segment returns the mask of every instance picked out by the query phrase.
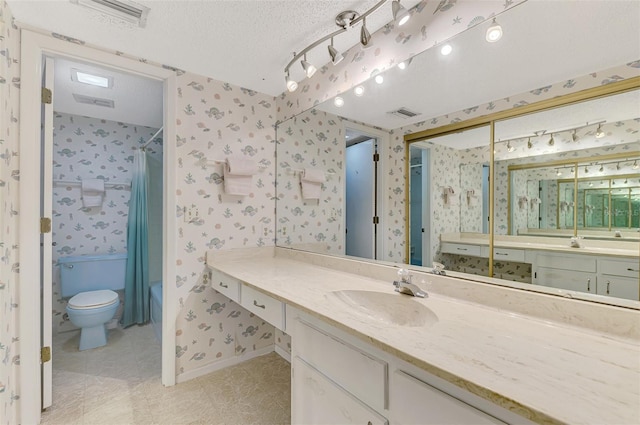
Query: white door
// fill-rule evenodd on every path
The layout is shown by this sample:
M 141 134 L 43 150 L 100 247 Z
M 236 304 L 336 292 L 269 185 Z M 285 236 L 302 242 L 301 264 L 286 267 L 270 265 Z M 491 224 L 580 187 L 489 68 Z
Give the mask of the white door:
M 431 200 L 430 149 L 422 149 L 422 206 L 422 229 L 422 266 L 428 267 L 432 267 L 431 238 Z
M 49 231 L 41 234 L 41 318 L 42 322 L 41 331 L 41 346 L 44 354 L 47 346 L 51 354 L 52 340 L 52 233 L 50 228 Z M 49 228 L 51 223 L 52 213 L 52 162 L 53 140 L 53 104 L 52 99 L 50 103 L 42 103 L 42 131 L 41 168 L 42 172 L 41 187 L 41 217 L 49 219 Z M 42 383 L 42 410 L 52 405 L 52 358 L 41 363 Z M 50 92 L 53 98 L 54 76 L 54 59 L 46 57 L 44 61 L 43 84 Z
M 373 160 L 374 150 L 374 139 L 349 146 L 346 151 L 346 255 L 374 259 L 375 236 L 374 230 L 375 180 L 375 165 Z

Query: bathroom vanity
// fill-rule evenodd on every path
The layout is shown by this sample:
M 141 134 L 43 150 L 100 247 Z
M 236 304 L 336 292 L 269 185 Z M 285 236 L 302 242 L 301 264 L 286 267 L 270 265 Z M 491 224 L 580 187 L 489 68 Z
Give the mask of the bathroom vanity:
M 207 253 L 207 264 L 212 274 L 211 286 L 292 337 L 292 423 L 367 423 L 371 424 L 452 423 L 462 424 L 537 423 L 640 423 L 640 373 L 638 341 L 640 337 L 640 314 L 637 309 L 589 303 L 449 277 L 413 272 L 413 282 L 429 293 L 428 298 L 419 299 L 394 292 L 392 282 L 396 279 L 397 267 L 282 248 L 255 248 Z

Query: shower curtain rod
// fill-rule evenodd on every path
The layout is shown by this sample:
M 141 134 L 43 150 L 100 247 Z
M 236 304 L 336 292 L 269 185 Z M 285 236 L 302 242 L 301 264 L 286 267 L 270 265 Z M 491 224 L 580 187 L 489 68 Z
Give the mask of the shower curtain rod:
M 140 149 L 144 150 L 158 135 L 159 134 L 163 131 L 163 127 L 162 127 L 146 142 Z

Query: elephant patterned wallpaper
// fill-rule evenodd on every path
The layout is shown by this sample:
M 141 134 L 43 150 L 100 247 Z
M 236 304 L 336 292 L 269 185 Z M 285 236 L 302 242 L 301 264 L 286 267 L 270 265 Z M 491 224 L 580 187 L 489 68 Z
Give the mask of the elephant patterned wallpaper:
M 55 244 L 53 251 L 53 332 L 75 329 L 65 314 L 66 301 L 60 298 L 60 276 L 57 258 L 68 256 L 109 254 L 127 251 L 126 241 L 128 208 L 130 189 L 124 186 L 108 187 L 101 207 L 83 208 L 80 185 L 65 182 L 79 182 L 83 179 L 99 178 L 113 184 L 129 184 L 131 180 L 134 149 L 146 143 L 156 132 L 154 128 L 56 112 L 54 116 L 54 133 L 53 156 L 52 239 Z M 160 139 L 155 139 L 147 149 L 147 157 L 162 159 L 162 145 Z
M 20 389 L 19 384 L 20 353 L 19 336 L 19 301 L 18 297 L 19 265 L 18 233 L 19 221 L 19 106 L 20 84 L 20 33 L 14 23 L 12 15 L 5 1 L 0 1 L 0 161 L 0 424 L 14 424 L 19 422 Z
M 277 223 L 276 228 L 279 246 L 296 247 L 323 253 L 344 254 L 345 246 L 344 216 L 343 211 L 345 203 L 344 196 L 345 127 L 341 118 L 323 111 L 312 109 L 278 126 L 277 133 L 278 142 L 277 191 Z M 299 170 L 308 168 L 322 170 L 326 177 L 319 200 L 303 200 L 301 193 Z

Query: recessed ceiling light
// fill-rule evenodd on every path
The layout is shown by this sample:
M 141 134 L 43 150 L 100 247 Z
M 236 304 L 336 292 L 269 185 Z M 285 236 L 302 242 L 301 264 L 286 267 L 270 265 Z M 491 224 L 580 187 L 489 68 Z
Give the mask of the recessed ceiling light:
M 77 69 L 71 69 L 71 77 L 72 81 L 91 85 L 104 88 L 111 88 L 113 85 L 113 77 L 109 76 L 104 76 L 81 71 Z
M 354 87 L 354 94 L 359 97 L 363 96 L 363 95 L 365 91 L 364 87 L 361 85 Z
M 442 46 L 440 51 L 442 55 L 446 56 L 450 54 L 451 53 L 453 49 L 451 45 L 447 43 L 448 44 L 446 44 Z

